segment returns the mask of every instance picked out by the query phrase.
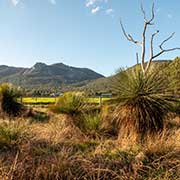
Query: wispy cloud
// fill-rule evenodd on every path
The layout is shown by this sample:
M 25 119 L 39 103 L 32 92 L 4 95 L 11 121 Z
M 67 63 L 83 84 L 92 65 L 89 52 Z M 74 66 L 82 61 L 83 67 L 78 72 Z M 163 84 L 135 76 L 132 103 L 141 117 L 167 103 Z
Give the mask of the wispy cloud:
M 98 5 L 97 7 L 92 9 L 91 12 L 92 14 L 96 14 L 99 10 L 100 12 L 100 7 Z
M 11 3 L 15 6 L 16 6 L 22 1 L 20 0 L 10 0 Z M 48 0 L 52 5 L 56 5 L 56 0 Z
M 99 2 L 106 3 L 110 0 L 86 0 L 86 7 L 89 7 L 94 5 Z
M 105 12 L 107 15 L 108 13 L 108 15 L 113 13 L 114 11 L 114 10 L 110 8 L 111 9 L 107 9 Z
M 107 13 L 108 15 L 113 13 L 113 9 L 112 9 L 106 6 L 108 6 L 108 2 L 111 0 L 86 0 L 86 4 L 85 4 L 87 8 L 89 8 L 92 14 L 95 14 L 100 11 L 105 11 L 106 15 Z
M 20 0 L 11 0 L 11 3 L 15 6 L 17 6 L 19 4 Z
M 89 7 L 93 5 L 98 1 L 96 0 L 87 0 L 86 3 L 86 7 Z

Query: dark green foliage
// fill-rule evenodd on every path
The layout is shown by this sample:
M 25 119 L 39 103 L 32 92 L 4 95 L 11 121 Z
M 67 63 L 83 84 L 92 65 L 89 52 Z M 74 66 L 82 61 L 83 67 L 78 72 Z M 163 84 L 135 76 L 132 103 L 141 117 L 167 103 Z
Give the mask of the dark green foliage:
M 18 102 L 18 99 L 21 95 L 21 91 L 19 89 L 12 86 L 8 84 L 1 84 L 0 87 L 0 98 L 1 108 L 2 112 L 3 112 L 9 115 L 10 116 L 16 116 L 20 115 L 23 109 L 23 108 L 22 104 Z
M 47 113 L 43 112 L 40 112 L 36 111 L 34 112 L 30 115 L 31 119 L 31 122 L 46 123 L 48 122 L 50 117 L 49 117 Z
M 168 81 L 161 76 L 159 74 L 157 71 L 152 71 L 147 74 L 142 73 L 141 70 L 135 70 L 121 71 L 114 82 L 114 86 L 113 87 L 117 95 L 118 95 L 116 100 L 119 104 L 115 111 L 115 117 L 116 121 L 120 127 L 129 131 L 135 130 L 138 134 L 145 134 L 148 132 L 156 132 L 163 129 L 164 123 L 163 119 L 166 114 L 172 109 L 172 102 L 175 101 L 174 95 L 170 93 L 168 85 Z
M 178 56 L 173 62 L 172 60 L 172 64 L 171 62 L 168 67 L 165 68 L 163 72 L 165 77 L 168 79 L 172 90 L 173 90 L 173 93 L 180 97 L 180 59 Z

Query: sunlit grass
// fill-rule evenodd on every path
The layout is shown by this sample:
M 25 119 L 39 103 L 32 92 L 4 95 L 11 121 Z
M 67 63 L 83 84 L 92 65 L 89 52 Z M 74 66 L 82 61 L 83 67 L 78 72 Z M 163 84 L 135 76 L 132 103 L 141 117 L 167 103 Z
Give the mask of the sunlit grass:
M 55 103 L 58 98 L 59 97 L 55 98 L 57 97 L 24 97 L 22 100 L 23 103 L 28 104 L 42 104 L 40 103 L 45 104 L 51 104 Z M 87 102 L 88 103 L 92 103 L 99 104 L 100 102 L 100 98 L 86 98 Z M 102 102 L 108 101 L 110 98 L 102 98 Z
M 56 102 L 56 98 L 52 97 L 24 97 L 22 100 L 23 103 L 28 104 L 34 104 L 45 103 L 49 104 L 50 103 L 55 103 Z
M 94 98 L 87 98 L 87 102 L 90 103 L 98 103 L 96 104 L 100 103 L 100 101 L 104 102 L 110 100 L 112 98 L 101 98 L 101 101 L 100 98 L 96 98 L 98 97 Z

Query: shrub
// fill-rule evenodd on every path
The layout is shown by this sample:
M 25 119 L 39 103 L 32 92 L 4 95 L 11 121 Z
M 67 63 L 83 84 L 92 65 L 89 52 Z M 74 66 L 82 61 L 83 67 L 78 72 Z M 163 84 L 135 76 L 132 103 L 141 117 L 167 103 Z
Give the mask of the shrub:
M 19 141 L 25 137 L 24 125 L 23 125 L 18 122 L 5 122 L 7 123 L 2 123 L 0 126 L 0 143 L 7 144 L 7 145 L 12 143 L 15 142 Z
M 100 129 L 101 120 L 101 116 L 99 112 L 97 110 L 96 112 L 92 112 L 84 113 L 79 116 L 76 117 L 74 121 L 75 125 L 79 127 L 83 132 L 96 132 L 98 133 Z
M 23 108 L 22 104 L 18 102 L 18 99 L 21 95 L 21 93 L 19 89 L 12 86 L 13 85 L 5 84 L 1 84 L 0 89 L 0 96 L 1 110 L 5 113 L 11 116 L 16 116 L 20 115 L 20 112 L 21 114 Z
M 44 123 L 48 122 L 50 117 L 49 117 L 47 113 L 43 112 L 34 111 L 33 113 L 28 116 L 31 117 L 31 121 L 29 122 L 35 122 Z
M 63 94 L 63 96 L 60 96 L 57 101 L 55 105 L 53 106 L 51 106 L 51 110 L 58 113 L 63 113 L 71 115 L 79 114 L 83 109 L 85 105 L 85 99 L 83 95 L 79 93 L 72 92 L 68 92 L 68 93 Z
M 176 99 L 169 93 L 168 84 L 167 80 L 160 76 L 157 71 L 152 71 L 146 74 L 143 73 L 139 70 L 136 69 L 134 70 L 121 71 L 116 77 L 113 88 L 117 96 L 116 100 L 119 104 L 115 111 L 114 119 L 121 128 L 125 129 L 129 132 L 133 130 L 137 133 L 143 135 L 147 133 L 147 132 L 151 133 L 156 132 L 163 129 L 164 123 L 164 116 L 171 110 L 172 106 L 172 102 Z

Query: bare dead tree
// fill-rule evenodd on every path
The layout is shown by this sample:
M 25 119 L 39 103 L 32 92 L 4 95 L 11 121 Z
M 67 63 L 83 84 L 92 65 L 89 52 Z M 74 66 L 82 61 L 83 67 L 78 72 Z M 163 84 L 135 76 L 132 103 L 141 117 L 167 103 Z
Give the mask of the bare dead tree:
M 154 38 L 159 32 L 159 30 L 158 30 L 154 33 L 151 35 L 150 46 L 150 56 L 147 61 L 147 63 L 145 62 L 146 52 L 146 33 L 147 29 L 149 26 L 153 26 L 154 24 L 155 15 L 154 10 L 154 2 L 152 5 L 151 13 L 151 17 L 148 19 L 146 15 L 146 13 L 144 9 L 142 3 L 141 5 L 141 9 L 144 19 L 144 24 L 142 33 L 142 37 L 141 41 L 135 40 L 132 36 L 132 35 L 127 33 L 125 29 L 121 20 L 120 19 L 120 23 L 123 34 L 127 40 L 141 47 L 141 66 L 143 73 L 147 73 L 153 60 L 164 53 L 176 50 L 180 50 L 180 48 L 179 47 L 166 49 L 163 46 L 166 42 L 173 38 L 173 37 L 175 34 L 174 32 L 167 38 L 164 40 L 162 42 L 159 46 L 160 50 L 157 54 L 154 54 L 154 46 L 153 41 L 154 43 Z M 137 63 L 139 60 L 138 53 L 136 53 Z

